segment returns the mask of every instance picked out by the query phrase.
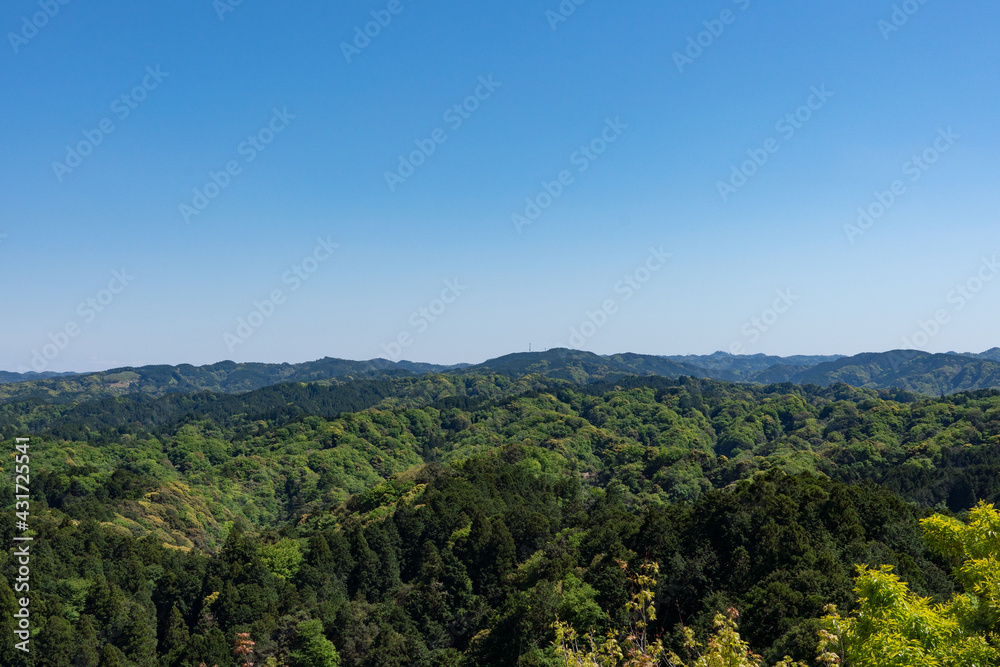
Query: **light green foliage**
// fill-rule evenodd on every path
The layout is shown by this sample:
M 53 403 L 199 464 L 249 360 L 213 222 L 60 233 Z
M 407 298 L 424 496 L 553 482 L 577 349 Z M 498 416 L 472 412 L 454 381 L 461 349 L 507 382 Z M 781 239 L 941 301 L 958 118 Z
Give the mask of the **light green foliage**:
M 827 630 L 825 659 L 832 664 L 841 658 L 845 665 L 860 667 L 982 667 L 1000 665 L 1000 652 L 996 636 L 1000 612 L 1000 515 L 992 506 L 980 503 L 970 514 L 968 525 L 940 514 L 921 521 L 926 539 L 933 550 L 957 563 L 953 574 L 964 590 L 942 605 L 913 594 L 888 565 L 877 568 L 860 567 L 855 589 L 859 599 L 859 609 L 856 615 L 844 618 L 834 610 L 823 620 Z
M 981 502 L 969 513 L 969 522 L 965 524 L 952 518 L 936 515 L 921 522 L 927 540 L 932 549 L 956 563 L 953 574 L 964 591 L 963 595 L 956 596 L 952 603 L 953 610 L 963 627 L 971 631 L 995 637 L 1000 629 L 1000 513 L 993 506 Z
M 689 652 L 700 654 L 691 662 L 683 662 L 673 653 L 667 663 L 672 667 L 680 667 L 685 664 L 694 667 L 761 667 L 763 658 L 753 652 L 748 642 L 744 641 L 738 633 L 736 619 L 739 615 L 735 609 L 729 609 L 727 615 L 717 614 L 714 620 L 715 631 L 702 653 L 690 630 L 685 627 L 686 646 Z M 787 657 L 776 663 L 775 667 L 809 667 L 803 663 L 793 662 Z
M 321 621 L 315 619 L 300 623 L 297 627 L 298 637 L 302 647 L 291 656 L 295 667 L 340 667 L 341 662 L 340 657 L 333 643 L 323 635 L 323 626 Z
M 298 542 L 289 538 L 284 538 L 274 544 L 260 546 L 259 554 L 266 567 L 274 574 L 284 580 L 292 579 L 298 572 L 304 557 Z
M 597 592 L 593 587 L 577 578 L 572 573 L 568 573 L 561 584 L 562 590 L 562 598 L 557 613 L 558 617 L 563 619 L 573 627 L 590 631 L 608 625 L 608 616 L 595 601 Z

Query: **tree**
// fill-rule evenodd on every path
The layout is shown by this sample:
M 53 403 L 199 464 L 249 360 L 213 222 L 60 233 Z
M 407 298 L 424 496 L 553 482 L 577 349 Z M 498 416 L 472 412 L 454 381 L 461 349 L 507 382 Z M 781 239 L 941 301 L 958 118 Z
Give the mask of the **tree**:
M 301 648 L 292 654 L 295 667 L 340 667 L 340 657 L 333 643 L 324 636 L 322 622 L 316 619 L 298 623 L 297 630 Z
M 285 538 L 274 544 L 261 546 L 259 550 L 261 559 L 267 569 L 282 580 L 288 580 L 293 579 L 300 569 L 304 557 L 297 541 L 289 538 Z M 330 550 L 327 545 L 327 553 Z
M 38 637 L 36 649 L 41 660 L 37 664 L 46 667 L 70 667 L 75 647 L 73 627 L 66 620 L 59 616 L 55 616 L 48 619 Z
M 731 608 L 727 615 L 718 614 L 715 618 L 715 632 L 702 653 L 692 630 L 684 627 L 685 647 L 693 659 L 685 661 L 672 652 L 665 649 L 661 639 L 649 636 L 650 624 L 656 620 L 655 607 L 655 591 L 659 566 L 654 562 L 647 562 L 641 565 L 638 573 L 629 573 L 625 561 L 618 561 L 620 567 L 626 571 L 636 590 L 625 606 L 632 623 L 617 631 L 611 630 L 600 644 L 592 634 L 585 635 L 582 648 L 579 635 L 569 624 L 558 620 L 554 623 L 556 653 L 567 667 L 651 667 L 661 664 L 678 667 L 761 667 L 762 658 L 752 652 L 748 643 L 743 641 L 737 631 L 737 611 Z M 793 663 L 787 657 L 774 667 L 808 667 L 801 663 Z
M 135 605 L 132 610 L 132 615 L 126 625 L 122 638 L 122 649 L 130 661 L 139 667 L 153 667 L 156 663 L 156 638 L 153 626 L 150 622 L 146 610 L 139 605 Z
M 611 630 L 600 644 L 591 633 L 581 638 L 573 627 L 565 622 L 557 620 L 554 625 L 556 653 L 568 667 L 641 667 L 659 664 L 667 655 L 661 639 L 653 639 L 648 636 L 649 624 L 655 620 L 654 590 L 659 567 L 657 563 L 646 562 L 640 568 L 640 572 L 630 574 L 629 578 L 638 589 L 627 603 L 626 608 L 632 620 L 629 626 L 617 631 Z M 625 561 L 617 561 L 622 570 L 629 572 Z M 579 646 L 583 638 L 584 647 Z
M 254 646 L 257 644 L 251 638 L 250 633 L 237 633 L 233 653 L 237 660 L 241 662 L 244 667 L 253 667 L 254 663 L 253 660 Z
M 167 629 L 161 644 L 161 652 L 172 657 L 180 653 L 187 644 L 190 638 L 189 630 L 183 616 L 175 603 L 171 608 Z
M 956 613 L 965 627 L 978 633 L 996 635 L 1000 628 L 1000 513 L 993 506 L 981 502 L 969 513 L 969 523 L 965 524 L 955 519 L 938 514 L 921 521 L 926 540 L 933 551 L 953 561 L 953 576 L 966 592 L 954 601 L 958 606 Z
M 717 614 L 714 620 L 715 632 L 708 642 L 706 652 L 690 663 L 691 667 L 761 667 L 762 657 L 754 653 L 748 643 L 742 640 L 737 630 L 736 620 L 739 615 L 736 609 L 730 608 L 726 615 Z M 685 628 L 685 644 L 689 651 L 697 653 L 699 648 L 690 630 Z M 774 666 L 777 667 L 808 667 L 803 663 L 793 663 L 787 656 Z M 671 654 L 668 664 L 678 667 L 683 664 L 676 655 Z
M 661 639 L 653 640 L 649 635 L 649 625 L 656 620 L 655 607 L 655 597 L 656 577 L 659 571 L 658 564 L 646 562 L 640 567 L 640 571 L 630 577 L 637 590 L 625 607 L 633 619 L 632 626 L 625 631 L 624 648 L 627 659 L 624 664 L 629 666 L 654 665 L 665 652 Z M 619 566 L 628 574 L 627 565 L 624 561 L 618 561 Z
M 831 664 L 841 663 L 851 667 L 981 667 L 1000 664 L 996 635 L 1000 613 L 1000 516 L 993 506 L 981 503 L 971 511 L 968 524 L 938 514 L 921 521 L 926 540 L 933 550 L 955 562 L 954 576 L 965 590 L 944 604 L 933 604 L 929 599 L 916 596 L 888 565 L 870 569 L 860 565 L 855 587 L 859 602 L 857 616 L 841 617 L 833 607 L 823 620 L 826 630 L 822 659 Z
M 128 667 L 128 662 L 124 654 L 112 644 L 109 643 L 105 645 L 101 658 L 100 667 Z
M 76 638 L 77 648 L 73 663 L 74 667 L 97 667 L 100 660 L 100 656 L 98 648 L 98 640 L 92 617 L 86 614 L 82 614 L 77 624 Z

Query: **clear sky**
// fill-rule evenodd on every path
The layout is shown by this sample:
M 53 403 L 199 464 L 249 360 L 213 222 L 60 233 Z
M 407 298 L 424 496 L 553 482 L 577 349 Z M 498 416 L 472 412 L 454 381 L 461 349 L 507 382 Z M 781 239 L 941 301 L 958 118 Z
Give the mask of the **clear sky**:
M 7 0 L 3 5 L 0 56 L 0 277 L 3 287 L 0 369 L 94 370 L 124 365 L 387 357 L 442 363 L 475 362 L 514 351 L 564 346 L 609 353 L 689 354 L 725 350 L 778 354 L 856 353 L 906 347 L 977 352 L 1000 344 L 1000 236 L 997 231 L 1000 202 L 1000 5 L 988 0 L 845 0 L 822 3 L 750 0 L 694 2 L 345 0 L 334 2 L 70 0 Z

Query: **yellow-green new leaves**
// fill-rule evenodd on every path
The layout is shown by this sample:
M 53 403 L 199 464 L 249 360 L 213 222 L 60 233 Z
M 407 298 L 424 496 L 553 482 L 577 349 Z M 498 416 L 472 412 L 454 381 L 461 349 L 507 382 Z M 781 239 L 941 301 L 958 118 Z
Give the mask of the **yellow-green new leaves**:
M 965 627 L 977 632 L 995 635 L 1000 628 L 1000 513 L 993 506 L 981 502 L 970 511 L 968 524 L 944 516 L 936 515 L 922 521 L 926 539 L 933 550 L 942 555 L 951 558 L 956 564 L 953 574 L 965 591 L 963 595 L 956 596 L 952 604 L 955 613 Z
M 728 615 L 717 614 L 714 620 L 715 632 L 709 641 L 704 653 L 691 663 L 691 667 L 761 667 L 762 657 L 753 653 L 749 644 L 743 640 L 737 631 L 736 619 L 739 615 L 735 609 L 728 609 Z M 693 640 L 690 630 L 686 629 L 687 647 L 689 651 L 697 653 L 699 648 Z M 774 667 L 808 667 L 801 663 L 793 663 L 787 657 Z M 678 662 L 674 663 L 679 667 L 682 663 Z
M 968 631 L 960 621 L 953 604 L 937 605 L 917 596 L 886 565 L 873 570 L 860 565 L 855 591 L 859 594 L 859 610 L 855 617 L 845 619 L 834 613 L 823 619 L 828 629 L 839 633 L 843 643 L 844 664 L 856 667 L 985 667 L 997 664 L 997 653 L 982 637 Z
M 934 550 L 962 561 L 992 558 L 996 559 L 1000 554 L 1000 513 L 991 505 L 981 502 L 970 511 L 968 524 L 940 515 L 935 515 L 921 521 L 927 541 Z
M 657 563 L 647 562 L 640 566 L 640 572 L 628 575 L 637 589 L 626 605 L 633 619 L 632 624 L 618 632 L 610 632 L 599 644 L 591 633 L 582 638 L 569 624 L 558 620 L 554 623 L 556 652 L 567 667 L 652 667 L 660 664 L 666 654 L 661 639 L 651 640 L 648 635 L 649 623 L 655 620 L 655 586 L 659 568 Z M 627 573 L 627 565 L 622 561 L 617 562 Z
M 1000 661 L 995 633 L 1000 617 L 1000 514 L 992 506 L 981 503 L 971 511 L 968 524 L 938 514 L 922 521 L 926 540 L 933 550 L 956 561 L 955 577 L 965 590 L 946 604 L 932 604 L 929 599 L 917 597 L 886 565 L 873 570 L 860 565 L 855 590 L 859 597 L 859 610 L 855 617 L 843 618 L 834 610 L 823 620 L 829 635 L 824 638 L 825 653 L 821 658 L 830 665 L 839 661 L 849 667 L 995 667 Z
M 651 640 L 648 635 L 649 623 L 655 620 L 655 590 L 659 569 L 656 563 L 647 562 L 640 566 L 640 572 L 628 575 L 637 589 L 626 606 L 633 620 L 630 626 L 617 633 L 611 631 L 600 644 L 591 633 L 582 639 L 569 624 L 558 620 L 554 625 L 556 652 L 566 667 L 653 667 L 659 665 L 670 667 L 761 667 L 763 661 L 738 634 L 736 620 L 738 612 L 730 608 L 728 615 L 717 614 L 715 618 L 715 631 L 705 648 L 698 644 L 690 628 L 684 628 L 685 648 L 692 659 L 685 661 L 672 652 L 666 651 L 660 639 Z M 792 663 L 788 657 L 774 667 L 808 667 L 801 663 Z M 620 566 L 627 572 L 626 563 L 618 561 Z
M 283 580 L 289 580 L 295 577 L 299 570 L 304 559 L 304 556 L 297 541 L 289 538 L 284 538 L 274 544 L 260 545 L 258 552 L 262 561 L 271 572 Z

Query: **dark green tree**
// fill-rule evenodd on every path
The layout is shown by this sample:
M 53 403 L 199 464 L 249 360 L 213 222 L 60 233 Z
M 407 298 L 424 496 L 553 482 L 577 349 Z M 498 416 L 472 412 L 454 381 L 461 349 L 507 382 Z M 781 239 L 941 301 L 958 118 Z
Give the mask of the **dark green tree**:
M 77 647 L 73 661 L 74 667 L 98 667 L 100 660 L 100 655 L 98 639 L 93 617 L 84 613 L 77 622 L 76 633 L 76 641 Z
M 101 656 L 99 667 L 131 667 L 125 655 L 117 648 L 112 644 L 108 643 L 105 646 Z
M 71 667 L 74 653 L 76 648 L 75 635 L 72 625 L 60 616 L 55 616 L 48 619 L 38 634 L 33 651 L 36 657 L 36 667 Z

